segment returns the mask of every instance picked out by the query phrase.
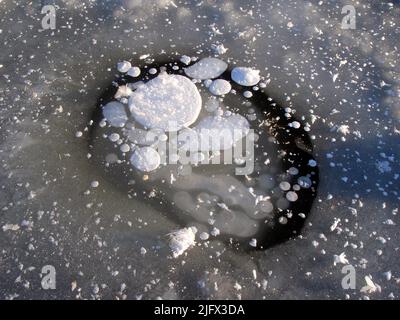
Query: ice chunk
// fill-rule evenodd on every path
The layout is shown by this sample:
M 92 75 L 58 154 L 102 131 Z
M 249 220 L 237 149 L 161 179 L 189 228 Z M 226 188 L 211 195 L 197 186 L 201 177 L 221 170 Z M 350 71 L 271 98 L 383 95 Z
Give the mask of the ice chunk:
M 224 95 L 228 93 L 229 93 L 232 88 L 230 83 L 227 81 L 222 79 L 218 79 L 213 81 L 209 87 L 209 90 L 212 94 L 217 96 L 220 95 Z
M 195 234 L 197 233 L 197 229 L 194 227 L 187 227 L 189 228 L 184 228 L 176 231 L 169 234 L 168 235 L 170 238 L 169 245 L 173 252 L 173 257 L 176 258 L 182 254 L 188 249 L 194 245 L 195 243 Z
M 189 56 L 185 55 L 183 55 L 180 59 L 180 61 L 186 65 L 189 65 L 191 61 L 191 58 Z
M 137 121 L 147 128 L 157 128 L 166 131 L 174 131 L 190 125 L 194 123 L 199 115 L 201 109 L 202 101 L 200 94 L 196 86 L 186 77 L 178 75 L 171 75 L 164 73 L 139 87 L 132 94 L 129 99 L 129 107 L 132 114 Z
M 114 96 L 115 99 L 119 99 L 121 98 L 130 96 L 130 95 L 132 92 L 131 88 L 125 85 L 119 87 L 115 95 Z
M 212 79 L 216 78 L 226 71 L 228 64 L 220 59 L 210 57 L 208 58 L 204 58 L 199 61 L 193 65 L 185 69 L 185 74 L 192 78 L 201 80 Z
M 114 101 L 107 103 L 103 108 L 103 115 L 105 119 L 109 122 L 111 126 L 118 127 L 123 127 L 127 121 L 128 119 L 125 109 L 124 105 L 122 103 L 115 101 Z
M 231 74 L 232 80 L 239 84 L 243 86 L 253 86 L 257 84 L 260 80 L 259 70 L 257 70 L 245 67 L 237 67 L 232 70 Z
M 153 148 L 151 147 L 139 147 L 134 150 L 134 151 L 130 159 L 131 162 L 134 167 L 141 171 L 148 172 L 152 171 L 158 168 L 160 164 L 161 160 L 160 154 Z

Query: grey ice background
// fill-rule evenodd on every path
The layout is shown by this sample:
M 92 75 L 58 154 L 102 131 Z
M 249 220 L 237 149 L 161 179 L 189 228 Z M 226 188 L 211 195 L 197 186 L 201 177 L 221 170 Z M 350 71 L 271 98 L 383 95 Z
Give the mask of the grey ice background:
M 399 173 L 400 85 L 399 42 L 400 5 L 398 1 L 291 1 L 178 1 L 158 0 L 88 1 L 69 0 L 57 1 L 57 29 L 41 31 L 41 6 L 47 2 L 4 1 L 0 1 L 0 79 L 0 188 L 0 226 L 11 224 L 21 225 L 18 231 L 0 231 L 0 298 L 67 298 L 189 299 L 193 298 L 228 299 L 373 298 L 378 299 L 399 298 Z M 224 250 L 217 244 L 192 248 L 183 259 L 170 259 L 164 235 L 178 226 L 138 200 L 130 199 L 113 188 L 87 160 L 87 140 L 75 138 L 76 131 L 84 129 L 101 91 L 114 78 L 116 61 L 147 53 L 174 52 L 191 55 L 212 54 L 211 44 L 222 43 L 230 50 L 222 58 L 256 67 L 269 79 L 268 93 L 283 105 L 292 107 L 310 123 L 312 114 L 317 116 L 311 130 L 321 174 L 319 195 L 301 238 L 264 252 L 241 254 Z M 342 264 L 334 265 L 334 256 L 343 252 L 357 271 L 357 290 L 341 289 Z M 57 289 L 45 291 L 40 287 L 40 269 L 48 263 L 57 269 Z M 356 30 L 341 30 L 341 7 L 353 3 L 357 12 Z M 369 274 L 382 291 L 366 294 L 359 292 Z M 100 180 L 100 187 L 85 196 L 92 180 Z M 350 126 L 348 135 L 336 130 L 342 124 Z M 341 219 L 334 231 L 329 228 L 337 219 Z M 383 274 L 389 271 L 393 274 L 390 280 Z M 78 287 L 72 292 L 71 285 L 75 280 Z M 140 254 L 141 247 L 148 249 L 145 255 Z

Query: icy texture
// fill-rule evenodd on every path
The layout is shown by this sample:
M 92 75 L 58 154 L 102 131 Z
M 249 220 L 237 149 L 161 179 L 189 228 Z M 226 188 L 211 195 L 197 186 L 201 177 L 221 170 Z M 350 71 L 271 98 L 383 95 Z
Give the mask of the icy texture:
M 103 107 L 103 115 L 104 117 L 111 126 L 118 127 L 123 127 L 128 119 L 125 109 L 124 105 L 123 104 L 119 102 L 113 101 L 114 102 L 110 102 Z
M 228 64 L 220 59 L 209 57 L 211 58 L 204 58 L 199 61 L 193 65 L 185 69 L 185 74 L 192 78 L 201 80 L 212 79 L 219 77 L 222 73 L 226 71 Z
M 158 152 L 154 149 L 151 147 L 139 147 L 134 150 L 130 160 L 133 166 L 137 169 L 141 171 L 148 172 L 152 171 L 158 168 L 160 164 L 160 156 Z
M 244 67 L 237 67 L 232 70 L 231 75 L 232 79 L 237 83 L 243 86 L 253 86 L 257 84 L 260 80 L 259 70 L 255 70 L 250 68 Z
M 169 245 L 173 252 L 173 257 L 176 258 L 184 253 L 184 252 L 195 244 L 195 236 L 198 230 L 194 227 L 187 227 L 189 228 L 184 228 L 171 233 L 169 235 L 170 238 Z
M 221 79 L 216 79 L 218 80 L 214 80 L 209 87 L 210 92 L 214 95 L 218 96 L 219 95 L 224 95 L 228 93 L 229 93 L 232 88 L 230 83 L 228 81 Z
M 126 73 L 131 67 L 131 63 L 127 61 L 122 61 L 117 64 L 117 68 L 119 72 L 124 73 Z
M 229 116 L 210 116 L 203 118 L 195 128 L 195 129 L 199 134 L 200 140 L 199 144 L 202 151 L 213 150 L 225 150 L 230 148 L 239 140 L 248 134 L 249 130 L 249 124 L 246 118 L 238 114 L 233 114 Z M 212 144 L 208 143 L 212 134 L 213 135 Z M 215 139 L 215 135 L 219 138 L 220 139 Z
M 129 108 L 135 119 L 140 123 L 147 128 L 158 128 L 167 131 L 174 131 L 190 125 L 196 121 L 201 109 L 202 100 L 197 88 L 187 77 L 176 75 L 169 75 L 164 73 L 146 83 L 133 92 L 129 100 Z

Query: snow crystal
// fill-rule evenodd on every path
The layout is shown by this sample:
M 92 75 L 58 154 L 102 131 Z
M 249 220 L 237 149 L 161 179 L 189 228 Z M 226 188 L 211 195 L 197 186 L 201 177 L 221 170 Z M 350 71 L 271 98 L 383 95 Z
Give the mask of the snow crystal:
M 202 103 L 201 97 L 197 87 L 188 78 L 178 75 L 169 75 L 164 73 L 142 85 L 134 91 L 129 99 L 129 107 L 135 119 L 144 126 L 148 128 L 159 128 L 165 131 L 178 130 L 195 122 L 200 112 Z
M 222 79 L 213 80 L 209 87 L 210 92 L 214 95 L 218 96 L 219 95 L 224 95 L 230 92 L 232 88 L 230 83 L 227 81 Z
M 152 171 L 158 168 L 160 164 L 161 160 L 159 153 L 153 148 L 151 147 L 142 147 L 140 148 L 136 148 L 133 153 L 130 159 L 131 162 L 134 167 L 141 171 L 148 172 Z
M 212 79 L 216 78 L 226 71 L 228 64 L 220 59 L 214 58 L 208 57 L 210 58 L 204 58 L 199 61 L 193 65 L 185 69 L 185 74 L 192 78 L 201 80 Z
M 244 67 L 237 67 L 233 69 L 231 74 L 232 80 L 239 84 L 243 86 L 253 86 L 257 84 L 260 80 L 259 70 L 255 70 L 250 68 Z
M 173 257 L 176 258 L 184 253 L 184 252 L 195 244 L 195 234 L 197 233 L 197 229 L 194 227 L 187 227 L 189 228 L 184 228 L 176 231 L 169 234 L 168 235 L 170 238 L 169 245 L 173 252 Z

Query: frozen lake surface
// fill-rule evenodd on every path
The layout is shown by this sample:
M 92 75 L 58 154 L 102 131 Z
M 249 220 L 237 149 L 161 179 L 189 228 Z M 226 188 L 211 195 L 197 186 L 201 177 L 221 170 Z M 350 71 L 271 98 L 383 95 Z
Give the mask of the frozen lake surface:
M 2 47 L 0 55 L 0 157 L 1 161 L 0 174 L 0 298 L 133 299 L 312 299 L 398 299 L 400 294 L 399 211 L 400 68 L 398 43 L 400 39 L 400 1 L 376 3 L 361 1 L 356 7 L 356 29 L 341 29 L 343 1 L 193 1 L 145 0 L 87 1 L 63 0 L 56 3 L 56 30 L 41 30 L 41 7 L 53 1 L 31 2 L 5 0 L 1 2 L 0 35 Z M 231 250 L 223 241 L 213 240 L 201 241 L 176 258 L 172 257 L 168 233 L 183 228 L 163 208 L 148 204 L 140 192 L 136 194 L 121 192 L 117 182 L 107 178 L 91 160 L 90 137 L 90 121 L 99 99 L 118 74 L 117 62 L 144 60 L 162 55 L 201 57 L 215 56 L 233 66 L 255 68 L 265 80 L 267 94 L 309 127 L 320 176 L 318 194 L 301 235 L 295 239 L 262 251 Z M 40 271 L 44 265 L 54 266 L 57 277 L 56 290 L 44 290 L 41 285 Z M 349 264 L 355 268 L 356 289 L 342 289 L 342 268 Z M 207 238 L 200 230 L 195 235 Z

